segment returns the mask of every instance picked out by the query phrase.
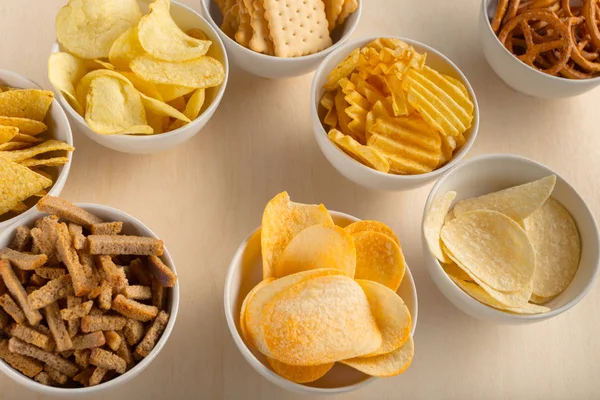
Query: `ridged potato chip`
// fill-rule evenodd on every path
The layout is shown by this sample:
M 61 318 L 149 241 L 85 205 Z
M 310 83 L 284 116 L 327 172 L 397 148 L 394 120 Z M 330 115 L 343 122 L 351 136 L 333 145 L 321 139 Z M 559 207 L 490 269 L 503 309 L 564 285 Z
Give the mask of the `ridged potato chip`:
M 35 89 L 19 89 L 0 93 L 0 115 L 7 117 L 11 117 L 32 119 L 38 121 L 43 121 L 54 98 L 53 92 L 45 90 Z
M 158 84 L 167 84 L 178 85 L 196 88 L 205 88 L 218 86 L 224 81 L 225 75 L 225 71 L 222 63 L 212 57 L 204 56 L 193 60 L 182 62 L 171 62 L 158 60 L 146 55 L 136 58 L 129 64 L 132 71 L 145 80 Z
M 18 128 L 20 133 L 32 135 L 37 135 L 46 131 L 48 127 L 42 122 L 26 118 L 8 117 L 0 116 L 0 125 L 6 126 L 10 126 Z
M 331 129 L 328 134 L 329 139 L 339 147 L 343 151 L 354 159 L 367 166 L 382 172 L 388 172 L 390 168 L 390 164 L 388 161 L 377 149 L 362 145 L 352 137 L 344 134 L 336 129 Z
M 108 58 L 111 64 L 113 64 L 118 70 L 125 71 L 130 71 L 129 63 L 139 56 L 146 54 L 139 40 L 137 26 L 133 26 L 121 34 L 112 44 L 109 51 Z
M 334 129 L 337 125 L 337 114 L 335 106 L 335 92 L 326 92 L 323 96 L 319 104 L 325 109 L 326 113 L 323 119 L 323 123 L 329 127 Z
M 360 139 L 349 129 L 348 125 L 351 121 L 350 117 L 346 114 L 345 110 L 350 105 L 345 101 L 345 96 L 341 88 L 339 88 L 334 98 L 334 102 L 335 108 L 337 115 L 337 120 L 339 125 L 339 129 L 343 134 L 348 135 L 359 141 Z
M 10 141 L 16 136 L 19 134 L 19 129 L 15 127 L 10 126 L 6 126 L 0 125 L 0 144 L 2 144 Z
M 361 220 L 348 225 L 344 229 L 352 235 L 362 232 L 366 232 L 370 231 L 377 232 L 384 234 L 388 236 L 401 248 L 400 242 L 397 236 L 391 228 L 385 224 L 379 221 L 371 220 Z
M 349 76 L 356 67 L 357 65 L 360 53 L 360 49 L 354 49 L 351 54 L 346 57 L 328 76 L 327 80 L 324 86 L 325 90 L 334 90 L 338 88 L 338 83 L 341 79 Z
M 88 71 L 84 61 L 66 52 L 58 52 L 51 55 L 48 61 L 48 77 L 52 85 L 62 93 L 68 102 L 75 110 L 78 114 L 83 115 L 83 109 L 76 96 L 75 85 Z
M 28 198 L 38 192 L 52 185 L 52 181 L 9 159 L 5 158 L 0 153 L 0 215 L 1 215 L 19 206 L 20 202 Z
M 273 271 L 274 277 L 279 278 L 299 272 L 312 269 L 329 268 L 338 269 L 351 278 L 355 276 L 356 262 L 356 252 L 353 237 L 343 229 L 337 226 L 321 225 L 314 225 L 306 228 L 295 235 L 283 251 L 275 264 Z
M 356 267 L 355 278 L 375 281 L 395 291 L 397 290 L 404 276 L 405 268 L 405 261 L 401 250 L 394 240 L 387 235 L 382 233 L 370 231 L 356 233 L 352 235 L 355 243 L 357 260 Z
M 35 157 L 37 155 L 53 151 L 63 150 L 68 151 L 73 151 L 74 147 L 65 142 L 58 140 L 48 140 L 35 146 L 20 150 L 10 151 L 0 151 L 0 158 L 4 158 L 11 161 L 17 162 L 21 162 L 28 159 Z
M 285 364 L 275 359 L 267 357 L 267 362 L 273 371 L 282 377 L 296 383 L 307 383 L 315 381 L 319 379 L 329 372 L 334 365 L 334 362 L 313 366 L 293 366 Z
M 404 372 L 410 365 L 414 356 L 414 344 L 412 336 L 409 337 L 405 344 L 400 348 L 390 353 L 372 357 L 360 357 L 341 361 L 341 363 L 349 366 L 371 376 L 384 377 L 389 377 L 398 375 Z
M 441 196 L 437 197 L 431 204 L 423 223 L 423 233 L 431 253 L 442 263 L 450 263 L 451 259 L 445 255 L 442 249 L 442 243 L 440 237 L 441 230 L 451 205 L 456 196 L 456 192 L 450 191 Z

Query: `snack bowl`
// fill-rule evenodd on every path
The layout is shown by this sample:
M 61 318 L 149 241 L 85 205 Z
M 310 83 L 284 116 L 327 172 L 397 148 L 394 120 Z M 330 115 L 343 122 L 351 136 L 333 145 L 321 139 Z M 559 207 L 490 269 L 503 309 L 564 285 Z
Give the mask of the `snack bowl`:
M 52 139 L 61 140 L 73 146 L 73 138 L 70 123 L 63 109 L 55 97 L 44 122 L 49 129 L 41 135 L 46 135 Z M 71 168 L 72 152 L 58 151 L 47 154 L 55 154 L 62 157 L 66 156 L 70 160 L 65 164 L 58 167 L 53 167 L 48 171 L 51 173 L 54 183 L 48 190 L 48 194 L 52 196 L 58 196 L 64 187 Z M 28 88 L 35 89 L 42 89 L 39 85 L 33 81 L 17 73 L 5 70 L 0 70 L 0 85 L 10 86 L 24 89 Z M 14 223 L 35 213 L 35 202 L 31 203 L 34 196 L 24 202 L 32 208 L 18 215 L 6 219 L 6 216 L 0 216 L 0 233 Z
M 581 256 L 578 269 L 573 279 L 566 289 L 555 298 L 543 305 L 552 310 L 541 314 L 525 315 L 515 314 L 499 310 L 480 303 L 462 290 L 451 280 L 435 257 L 431 253 L 422 232 L 422 246 L 426 268 L 437 287 L 456 307 L 475 318 L 498 324 L 525 324 L 540 321 L 554 317 L 568 310 L 579 302 L 591 288 L 600 270 L 600 252 L 599 233 L 592 214 L 585 202 L 574 189 L 560 175 L 543 165 L 519 156 L 503 154 L 494 154 L 475 157 L 465 162 L 442 177 L 433 187 L 429 195 L 424 209 L 423 222 L 432 202 L 449 191 L 455 191 L 457 195 L 455 201 L 482 195 L 513 186 L 533 181 L 554 174 L 557 178 L 552 196 L 570 212 L 578 228 L 581 240 Z
M 207 54 L 223 63 L 225 70 L 225 78 L 221 85 L 206 90 L 206 100 L 201 113 L 198 117 L 182 127 L 166 133 L 149 135 L 102 135 L 91 130 L 82 116 L 78 114 L 58 90 L 54 90 L 57 98 L 69 116 L 75 128 L 100 145 L 121 152 L 135 154 L 147 154 L 160 152 L 173 148 L 194 137 L 208 122 L 218 107 L 226 89 L 229 73 L 228 59 L 223 43 L 214 29 L 202 16 L 187 6 L 172 0 L 170 11 L 173 19 L 183 31 L 194 28 L 201 29 L 213 43 Z M 142 13 L 146 13 L 148 9 L 148 2 L 139 0 Z M 56 53 L 61 51 L 61 46 L 55 41 L 50 52 Z
M 600 84 L 600 77 L 585 79 L 570 79 L 546 74 L 522 62 L 502 44 L 492 29 L 490 21 L 495 12 L 498 0 L 482 0 L 479 21 L 479 33 L 481 46 L 485 57 L 493 70 L 508 86 L 520 93 L 540 98 L 565 98 L 580 95 L 593 89 Z
M 324 59 L 329 54 L 344 44 L 350 37 L 357 27 L 362 13 L 363 0 L 359 0 L 357 10 L 349 16 L 342 26 L 335 29 L 332 33 L 333 45 L 314 54 L 298 57 L 292 57 L 286 58 L 267 55 L 253 51 L 241 45 L 224 33 L 220 27 L 222 18 L 220 10 L 214 0 L 201 0 L 200 3 L 204 14 L 213 28 L 218 32 L 222 39 L 233 64 L 250 73 L 262 77 L 272 79 L 288 78 L 303 75 L 314 71 Z
M 396 38 L 412 46 L 420 53 L 427 53 L 427 64 L 442 73 L 458 79 L 465 85 L 474 104 L 474 113 L 471 127 L 464 134 L 466 140 L 465 144 L 456 152 L 451 160 L 443 166 L 429 173 L 414 175 L 398 175 L 381 172 L 363 165 L 349 156 L 339 148 L 328 138 L 326 130 L 319 117 L 319 111 L 320 101 L 324 93 L 323 87 L 330 72 L 356 48 L 361 48 L 378 37 L 371 37 L 362 39 L 345 44 L 329 55 L 318 68 L 313 78 L 310 96 L 310 111 L 313 130 L 319 147 L 329 162 L 346 178 L 362 186 L 378 190 L 396 191 L 414 189 L 433 181 L 446 172 L 455 167 L 458 163 L 469 151 L 473 145 L 477 136 L 479 127 L 479 111 L 476 96 L 468 80 L 453 62 L 436 50 L 422 43 L 409 39 L 400 37 Z
M 33 391 L 46 395 L 64 398 L 69 397 L 77 397 L 104 392 L 117 387 L 121 387 L 137 376 L 151 364 L 162 350 L 172 332 L 178 313 L 180 293 L 178 281 L 174 287 L 168 290 L 166 311 L 171 315 L 162 335 L 149 355 L 124 374 L 96 386 L 81 388 L 63 388 L 46 386 L 18 372 L 2 360 L 0 360 L 0 371 L 16 382 Z M 123 221 L 123 233 L 129 235 L 136 235 L 157 238 L 159 237 L 139 220 L 124 212 L 110 207 L 96 204 L 78 203 L 76 205 L 106 221 Z M 0 236 L 0 248 L 6 248 L 11 242 L 15 234 L 17 227 L 23 225 L 31 227 L 38 218 L 46 216 L 47 214 L 36 210 L 8 228 Z M 174 263 L 166 246 L 161 259 L 170 269 L 176 272 Z
M 250 365 L 261 375 L 272 383 L 289 391 L 306 394 L 339 394 L 356 390 L 372 382 L 376 379 L 344 365 L 337 363 L 325 376 L 318 380 L 307 384 L 300 384 L 292 382 L 278 375 L 270 369 L 265 356 L 255 349 L 247 345 L 241 335 L 239 325 L 239 319 L 241 304 L 250 290 L 262 280 L 261 237 L 261 231 L 260 226 L 247 237 L 237 250 L 229 267 L 225 283 L 224 300 L 225 313 L 228 327 L 232 337 L 238 349 Z M 418 314 L 418 305 L 416 288 L 410 269 L 406 266 L 405 275 L 397 292 L 403 299 L 410 312 L 412 319 L 411 335 L 414 336 Z M 335 224 L 344 227 L 359 220 L 353 216 L 329 210 Z

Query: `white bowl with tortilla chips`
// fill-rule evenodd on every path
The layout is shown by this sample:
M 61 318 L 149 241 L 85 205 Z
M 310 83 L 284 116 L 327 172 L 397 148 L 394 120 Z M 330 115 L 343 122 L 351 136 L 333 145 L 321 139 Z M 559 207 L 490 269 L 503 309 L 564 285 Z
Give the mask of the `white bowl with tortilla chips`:
M 444 176 L 433 186 L 424 209 L 423 221 L 422 246 L 428 272 L 439 289 L 457 308 L 474 317 L 486 321 L 499 324 L 525 324 L 540 321 L 559 315 L 577 304 L 590 290 L 600 270 L 600 249 L 598 229 L 591 212 L 586 204 L 573 187 L 551 169 L 543 165 L 519 156 L 503 154 L 495 154 L 476 157 L 461 164 Z M 564 290 L 552 299 L 546 302 L 535 300 L 550 309 L 534 314 L 522 314 L 515 312 L 504 311 L 486 305 L 476 300 L 455 284 L 436 257 L 431 252 L 425 235 L 427 214 L 432 204 L 451 191 L 457 192 L 450 208 L 460 200 L 480 196 L 518 185 L 540 180 L 544 178 L 552 180 L 551 175 L 556 175 L 556 182 L 550 195 L 555 200 L 562 204 L 571 215 L 578 231 L 581 245 L 579 264 L 571 281 L 560 282 Z M 548 244 L 549 251 L 566 245 L 567 239 L 558 239 L 561 231 L 550 221 L 552 236 L 561 243 Z M 515 205 L 530 204 L 536 195 L 523 192 L 512 200 Z M 517 231 L 526 232 L 517 225 Z M 552 275 L 559 279 L 561 275 L 557 273 Z M 444 211 L 440 218 L 447 218 Z M 530 222 L 526 219 L 525 227 Z M 545 184 L 539 181 L 540 187 Z
M 41 134 L 51 139 L 61 140 L 72 146 L 73 140 L 70 124 L 65 113 L 56 99 L 54 99 L 44 122 L 49 129 Z M 66 151 L 55 151 L 46 154 L 42 157 L 65 157 L 69 160 L 63 165 L 47 169 L 52 177 L 54 184 L 47 189 L 49 195 L 58 196 L 64 187 L 71 167 L 72 152 Z M 0 85 L 22 88 L 40 89 L 41 87 L 31 80 L 23 76 L 13 72 L 4 70 L 0 70 Z M 30 207 L 26 212 L 16 215 L 12 212 L 0 216 L 0 233 L 12 224 L 36 212 L 34 207 L 38 197 L 33 196 L 25 200 L 25 204 Z
M 43 395 L 64 398 L 79 397 L 94 394 L 103 393 L 113 388 L 121 387 L 139 375 L 155 360 L 166 344 L 173 330 L 178 314 L 180 294 L 180 286 L 178 281 L 174 287 L 168 290 L 166 311 L 171 315 L 162 335 L 148 356 L 143 359 L 125 373 L 113 379 L 95 386 L 80 388 L 62 388 L 43 385 L 15 370 L 4 361 L 0 360 L 0 371 L 19 384 Z M 159 237 L 139 220 L 124 212 L 108 206 L 85 203 L 77 203 L 76 205 L 91 213 L 105 221 L 123 221 L 123 234 L 157 238 Z M 17 228 L 22 225 L 31 227 L 37 219 L 49 215 L 36 210 L 11 226 L 0 235 L 0 249 L 3 249 L 11 244 Z M 170 269 L 176 272 L 174 263 L 166 246 L 161 259 Z
M 189 123 L 178 128 L 167 132 L 158 134 L 138 135 L 113 134 L 107 135 L 96 133 L 90 128 L 86 121 L 69 103 L 59 89 L 54 88 L 58 100 L 66 111 L 75 128 L 102 146 L 121 152 L 136 154 L 149 154 L 163 151 L 173 148 L 194 137 L 209 121 L 219 105 L 225 91 L 229 72 L 228 60 L 224 45 L 216 31 L 204 18 L 191 8 L 178 2 L 172 1 L 170 8 L 170 13 L 172 18 L 183 31 L 187 31 L 191 29 L 200 29 L 212 43 L 206 55 L 218 60 L 223 66 L 225 75 L 223 82 L 215 87 L 210 87 L 206 89 L 204 102 L 200 110 L 200 114 Z M 138 1 L 143 16 L 147 12 L 150 1 Z M 65 51 L 56 40 L 51 49 L 52 54 Z
M 246 296 L 255 285 L 262 281 L 263 274 L 261 248 L 261 229 L 258 228 L 244 240 L 236 252 L 230 265 L 225 282 L 224 301 L 225 314 L 229 330 L 236 346 L 248 363 L 261 375 L 272 383 L 289 391 L 306 394 L 340 394 L 356 390 L 372 382 L 376 379 L 345 365 L 338 363 L 323 377 L 315 381 L 304 384 L 296 383 L 286 379 L 277 374 L 270 368 L 265 356 L 251 346 L 247 345 L 242 336 L 239 324 L 241 305 Z M 406 264 L 404 277 L 396 293 L 404 300 L 412 317 L 411 336 L 415 333 L 418 314 L 418 304 L 415 284 L 408 266 Z M 360 220 L 352 216 L 334 211 L 329 211 L 334 223 L 341 228 Z
M 307 74 L 315 70 L 321 63 L 326 56 L 344 44 L 350 37 L 357 27 L 360 19 L 364 0 L 359 0 L 357 9 L 346 19 L 342 25 L 337 27 L 332 33 L 333 44 L 329 47 L 316 53 L 298 57 L 276 57 L 256 52 L 241 45 L 224 33 L 220 26 L 223 18 L 215 0 L 200 0 L 201 7 L 210 24 L 218 33 L 225 44 L 229 56 L 234 64 L 243 70 L 251 74 L 270 79 L 288 78 Z

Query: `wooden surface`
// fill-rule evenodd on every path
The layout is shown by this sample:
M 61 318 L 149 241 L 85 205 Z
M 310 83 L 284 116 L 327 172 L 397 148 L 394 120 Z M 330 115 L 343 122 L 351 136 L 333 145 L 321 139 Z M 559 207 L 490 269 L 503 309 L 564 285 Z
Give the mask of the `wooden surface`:
M 430 186 L 403 193 L 383 193 L 364 189 L 344 179 L 328 163 L 316 145 L 309 120 L 308 100 L 311 75 L 289 80 L 271 81 L 253 77 L 233 67 L 224 100 L 205 130 L 181 147 L 159 155 L 133 156 L 106 150 L 74 131 L 76 150 L 70 176 L 61 196 L 72 201 L 99 203 L 119 208 L 141 219 L 167 243 L 178 269 L 182 294 L 179 318 L 169 342 L 152 365 L 126 386 L 91 398 L 104 398 L 299 399 L 303 396 L 282 391 L 258 375 L 240 355 L 227 330 L 223 310 L 223 286 L 228 264 L 240 242 L 259 224 L 263 207 L 273 195 L 286 189 L 296 202 L 322 202 L 329 208 L 364 218 L 380 219 L 396 229 L 417 284 L 419 304 L 415 359 L 409 370 L 398 378 L 382 379 L 354 393 L 336 397 L 346 399 L 600 399 L 600 291 L 597 283 L 581 304 L 554 319 L 529 326 L 496 326 L 474 320 L 453 307 L 438 291 L 425 270 L 421 257 L 420 224 L 422 211 Z M 553 101 L 528 98 L 506 87 L 488 66 L 479 47 L 477 23 L 480 2 L 476 0 L 443 1 L 367 0 L 361 22 L 354 36 L 395 35 L 417 39 L 443 52 L 463 70 L 477 93 L 481 114 L 480 134 L 469 156 L 494 152 L 516 153 L 543 163 L 556 170 L 577 189 L 598 219 L 600 212 L 600 136 L 598 120 L 600 89 L 577 98 Z M 50 89 L 46 76 L 47 59 L 54 36 L 54 17 L 64 0 L 0 0 L 0 68 L 20 72 Z M 0 399 L 40 399 L 2 375 L 0 379 Z M 199 0 L 186 0 L 187 4 L 200 11 Z

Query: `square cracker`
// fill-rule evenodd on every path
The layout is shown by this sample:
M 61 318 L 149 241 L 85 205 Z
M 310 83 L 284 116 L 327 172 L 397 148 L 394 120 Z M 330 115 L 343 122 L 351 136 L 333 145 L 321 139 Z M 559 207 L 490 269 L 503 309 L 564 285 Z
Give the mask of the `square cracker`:
M 325 7 L 326 16 L 328 23 L 328 27 L 330 31 L 336 27 L 338 19 L 342 11 L 345 1 L 343 0 L 323 0 Z
M 252 50 L 269 55 L 273 55 L 273 42 L 271 38 L 267 21 L 265 18 L 264 0 L 253 0 L 252 5 L 254 9 L 252 14 L 250 23 L 253 30 L 253 35 L 249 42 L 249 46 Z
M 235 34 L 235 40 L 244 47 L 248 47 L 251 38 L 253 33 L 251 23 L 250 25 L 251 17 L 251 13 L 254 9 L 248 9 L 244 0 L 238 0 L 239 25 L 237 30 Z
M 332 41 L 329 35 L 328 24 L 323 0 L 264 0 L 265 14 L 273 42 L 275 55 L 279 57 L 296 57 L 315 53 L 331 46 Z

